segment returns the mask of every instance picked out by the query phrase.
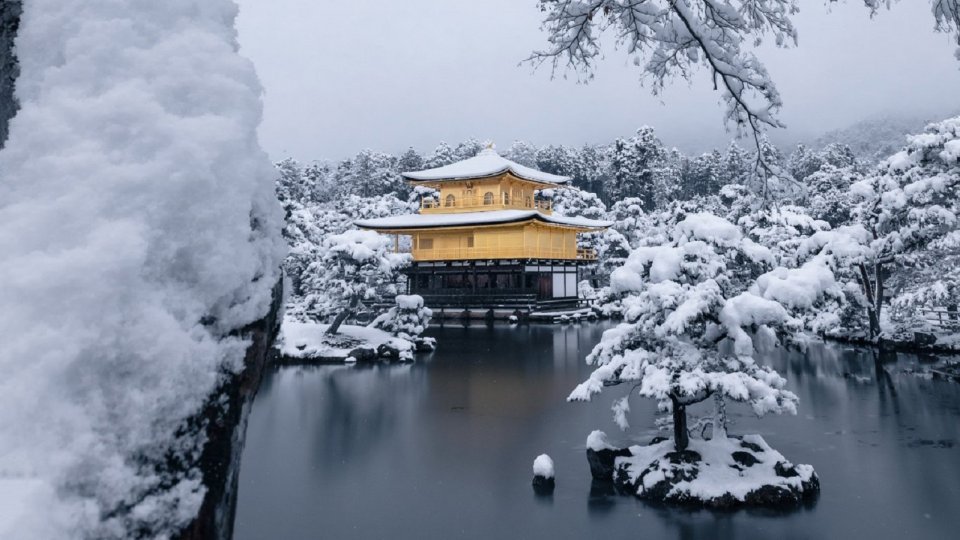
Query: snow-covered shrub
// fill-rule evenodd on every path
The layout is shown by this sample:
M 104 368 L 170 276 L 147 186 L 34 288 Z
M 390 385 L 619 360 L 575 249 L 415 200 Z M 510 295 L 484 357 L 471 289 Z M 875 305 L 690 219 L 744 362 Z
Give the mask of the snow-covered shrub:
M 396 283 L 399 278 L 401 269 L 409 263 L 411 255 L 393 252 L 393 243 L 391 239 L 372 231 L 351 230 L 341 234 L 331 235 L 325 239 L 320 258 L 309 265 L 305 272 L 304 289 L 307 293 L 306 303 L 310 312 L 318 318 L 324 318 L 337 314 L 329 328 L 328 333 L 336 333 L 343 321 L 353 313 L 362 300 L 374 301 L 386 294 L 396 294 Z
M 425 306 L 423 298 L 418 295 L 397 295 L 395 299 L 396 305 L 375 319 L 369 326 L 381 329 L 403 339 L 413 342 L 423 339 L 425 344 L 434 345 L 436 341 L 432 338 L 420 338 L 421 334 L 428 328 L 432 315 L 432 310 Z
M 586 359 L 597 367 L 590 377 L 571 393 L 568 400 L 587 400 L 611 385 L 630 382 L 632 390 L 614 403 L 614 419 L 625 430 L 631 392 L 657 400 L 662 411 L 671 411 L 675 446 L 681 451 L 688 443 L 686 407 L 713 397 L 718 408 L 714 422 L 714 436 L 725 435 L 724 398 L 749 403 L 756 414 L 795 412 L 797 397 L 785 389 L 785 380 L 768 367 L 758 365 L 752 358 L 753 351 L 779 339 L 789 341 L 803 324 L 793 315 L 815 311 L 824 301 L 840 294 L 839 287 L 819 265 L 790 270 L 772 269 L 773 257 L 771 251 L 747 238 L 736 225 L 710 214 L 691 214 L 674 226 L 668 242 L 658 246 L 645 246 L 635 249 L 623 266 L 612 273 L 610 289 L 620 300 L 624 323 L 605 332 L 603 338 Z
M 0 156 L 0 324 L 5 339 L 0 351 L 0 491 L 14 475 L 40 486 L 47 499 L 30 498 L 17 538 L 161 538 L 173 536 L 196 515 L 206 489 L 196 461 L 205 441 L 200 414 L 223 382 L 242 367 L 248 341 L 234 332 L 267 314 L 285 248 L 280 232 L 283 214 L 273 194 L 274 168 L 257 142 L 262 90 L 251 63 L 238 54 L 234 1 L 222 0 L 95 2 L 76 0 L 25 1 L 16 44 L 21 73 L 15 88 L 20 107 Z

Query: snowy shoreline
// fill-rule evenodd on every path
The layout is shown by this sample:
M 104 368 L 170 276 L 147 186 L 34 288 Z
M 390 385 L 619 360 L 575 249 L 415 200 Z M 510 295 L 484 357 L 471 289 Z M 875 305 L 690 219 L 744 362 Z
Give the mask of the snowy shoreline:
M 350 363 L 376 360 L 381 358 L 412 362 L 414 352 L 419 349 L 416 343 L 396 336 L 379 329 L 366 326 L 342 325 L 338 333 L 333 335 L 327 334 L 328 324 L 297 321 L 285 318 L 275 347 L 278 352 L 276 362 L 281 365 Z

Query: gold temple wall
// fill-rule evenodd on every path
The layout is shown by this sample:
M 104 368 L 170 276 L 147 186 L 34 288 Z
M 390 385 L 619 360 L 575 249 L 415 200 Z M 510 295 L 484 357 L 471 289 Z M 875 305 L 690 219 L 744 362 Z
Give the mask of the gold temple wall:
M 568 228 L 532 223 L 523 224 L 430 231 L 413 232 L 412 253 L 415 261 L 430 261 L 521 258 L 564 259 L 578 259 L 591 258 L 584 250 L 578 250 L 576 238 L 577 230 Z

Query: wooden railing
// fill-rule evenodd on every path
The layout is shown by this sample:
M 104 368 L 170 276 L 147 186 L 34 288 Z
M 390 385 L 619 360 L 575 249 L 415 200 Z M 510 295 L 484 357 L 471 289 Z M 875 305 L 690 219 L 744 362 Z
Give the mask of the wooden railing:
M 956 309 L 951 310 L 940 308 L 927 308 L 919 310 L 923 317 L 928 323 L 943 330 L 952 331 L 960 330 L 960 312 Z
M 582 260 L 597 260 L 597 255 L 595 250 L 591 248 L 577 248 L 577 259 Z
M 408 245 L 401 245 L 395 248 L 395 252 L 412 254 L 415 260 L 464 260 L 509 258 L 522 259 L 557 259 L 593 261 L 597 259 L 596 250 L 589 248 L 578 248 L 574 251 L 570 249 L 515 246 L 444 248 L 426 249 L 413 249 Z
M 500 246 L 498 247 L 474 247 L 452 248 L 418 249 L 411 250 L 415 260 L 462 260 L 485 259 L 537 259 L 579 259 L 578 254 L 572 250 L 560 248 L 548 248 L 513 246 Z
M 421 210 L 433 211 L 438 210 L 446 210 L 453 211 L 465 209 L 475 210 L 480 209 L 490 210 L 509 209 L 536 209 L 546 214 L 552 213 L 552 201 L 545 199 L 530 199 L 514 198 L 504 193 L 498 198 L 492 200 L 477 196 L 471 197 L 460 197 L 452 200 L 428 198 L 421 199 Z

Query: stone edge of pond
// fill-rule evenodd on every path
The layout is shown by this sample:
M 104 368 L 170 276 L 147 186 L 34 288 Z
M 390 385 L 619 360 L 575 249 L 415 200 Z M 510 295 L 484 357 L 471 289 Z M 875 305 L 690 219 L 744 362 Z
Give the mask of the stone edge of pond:
M 252 341 L 244 356 L 243 370 L 231 376 L 213 396 L 199 416 L 204 423 L 207 440 L 197 464 L 203 475 L 203 483 L 207 489 L 197 516 L 174 537 L 180 540 L 224 540 L 232 537 L 237 497 L 240 463 L 245 439 L 247 422 L 252 404 L 267 368 L 273 360 L 272 345 L 279 332 L 283 290 L 282 279 L 274 286 L 272 303 L 268 315 L 235 333 Z

